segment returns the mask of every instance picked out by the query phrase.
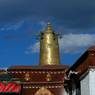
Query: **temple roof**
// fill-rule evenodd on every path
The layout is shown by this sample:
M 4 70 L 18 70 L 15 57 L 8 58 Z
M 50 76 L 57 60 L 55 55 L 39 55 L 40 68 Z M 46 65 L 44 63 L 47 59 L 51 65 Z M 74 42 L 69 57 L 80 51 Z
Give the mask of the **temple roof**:
M 91 46 L 87 51 L 95 51 L 95 46 Z
M 95 46 L 91 46 L 90 49 L 89 47 L 85 53 L 83 53 L 83 55 L 71 66 L 67 72 L 67 73 L 71 70 L 72 71 L 76 71 L 81 73 L 81 74 L 88 70 L 90 68 L 91 68 L 95 67 Z
M 56 69 L 54 70 L 59 69 L 61 70 L 62 68 L 63 70 L 69 68 L 69 66 L 65 65 L 54 65 L 48 66 L 50 65 L 41 66 L 37 65 L 39 66 L 12 66 L 7 69 L 10 70 L 49 70 L 49 69 L 53 70 Z

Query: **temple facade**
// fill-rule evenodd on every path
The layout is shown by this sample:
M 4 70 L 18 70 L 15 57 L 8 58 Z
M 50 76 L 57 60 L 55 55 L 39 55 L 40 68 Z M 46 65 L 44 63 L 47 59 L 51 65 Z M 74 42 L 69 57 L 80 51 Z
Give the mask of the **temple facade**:
M 12 77 L 16 80 L 20 80 L 20 84 L 22 85 L 22 95 L 63 95 L 64 91 L 64 77 L 66 72 L 68 68 L 68 66 L 60 64 L 59 46 L 58 41 L 58 37 L 56 33 L 54 31 L 51 24 L 49 22 L 46 28 L 43 32 L 40 33 L 40 57 L 39 64 L 36 66 L 13 66 L 8 68 L 7 70 L 8 74 L 10 74 L 14 76 Z
M 19 84 L 20 90 L 18 89 L 20 92 L 21 93 L 15 93 L 18 95 L 18 94 L 23 95 L 95 95 L 95 56 L 95 46 L 91 47 L 70 67 L 69 66 L 60 64 L 60 57 L 58 39 L 58 35 L 54 31 L 51 24 L 49 22 L 46 28 L 43 32 L 40 33 L 40 57 L 39 64 L 36 66 L 12 66 L 10 67 L 6 70 L 0 70 L 0 80 L 2 76 L 2 75 L 6 75 L 10 76 L 9 80 L 15 83 Z M 4 76 L 2 82 L 5 82 L 4 78 L 7 79 Z M 6 90 L 6 86 L 2 91 Z M 11 91 L 10 92 L 13 90 L 7 89 Z M 14 86 L 9 86 L 12 87 Z M 1 88 L 1 84 L 0 86 Z M 13 87 L 12 89 L 14 89 Z
M 67 92 L 66 90 L 66 95 L 95 95 L 95 46 L 93 46 L 89 48 L 76 62 L 70 67 L 66 73 L 67 75 L 67 79 L 65 81 Z

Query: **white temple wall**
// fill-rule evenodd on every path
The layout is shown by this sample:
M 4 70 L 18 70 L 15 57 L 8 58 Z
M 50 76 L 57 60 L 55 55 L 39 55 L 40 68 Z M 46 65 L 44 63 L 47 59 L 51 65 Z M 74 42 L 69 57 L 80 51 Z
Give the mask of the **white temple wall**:
M 95 95 L 95 69 L 90 69 L 86 75 L 81 79 L 81 95 Z
M 95 95 L 95 69 L 90 69 L 89 76 L 89 83 L 90 95 Z
M 65 87 L 63 92 L 65 92 L 61 95 L 68 95 L 70 94 L 66 91 Z
M 81 95 L 90 95 L 89 82 L 90 84 L 89 79 L 90 74 L 88 73 L 86 74 L 82 77 L 82 78 L 80 82 L 81 91 Z M 95 94 L 94 93 L 94 95 L 95 95 Z

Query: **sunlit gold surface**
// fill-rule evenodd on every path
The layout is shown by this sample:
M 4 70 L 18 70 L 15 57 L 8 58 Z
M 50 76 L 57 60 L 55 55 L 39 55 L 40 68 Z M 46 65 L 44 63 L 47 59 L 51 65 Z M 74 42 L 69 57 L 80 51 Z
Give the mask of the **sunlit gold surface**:
M 47 72 L 46 79 L 48 82 L 51 81 L 52 77 L 51 79 L 51 75 L 52 74 L 48 73 Z
M 25 76 L 25 80 L 28 81 L 30 80 L 30 76 L 29 73 L 26 73 Z
M 40 42 L 40 64 L 43 65 L 56 65 L 60 63 L 59 52 L 59 48 L 57 35 L 53 32 L 52 28 L 50 23 L 48 23 L 48 27 L 47 28 L 41 36 L 42 36 Z
M 40 90 L 39 88 L 35 94 L 36 95 L 53 95 L 53 94 L 50 90 L 45 87 L 41 87 Z

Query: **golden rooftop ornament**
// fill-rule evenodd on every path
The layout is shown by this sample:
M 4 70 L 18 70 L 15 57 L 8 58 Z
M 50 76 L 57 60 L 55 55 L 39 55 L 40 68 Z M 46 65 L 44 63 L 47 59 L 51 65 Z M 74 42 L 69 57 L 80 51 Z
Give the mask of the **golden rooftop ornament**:
M 41 37 L 40 42 L 40 65 L 56 65 L 60 64 L 59 49 L 58 38 L 57 34 L 53 31 L 51 23 L 48 23 L 46 30 L 42 33 L 41 32 L 41 36 L 40 39 Z

